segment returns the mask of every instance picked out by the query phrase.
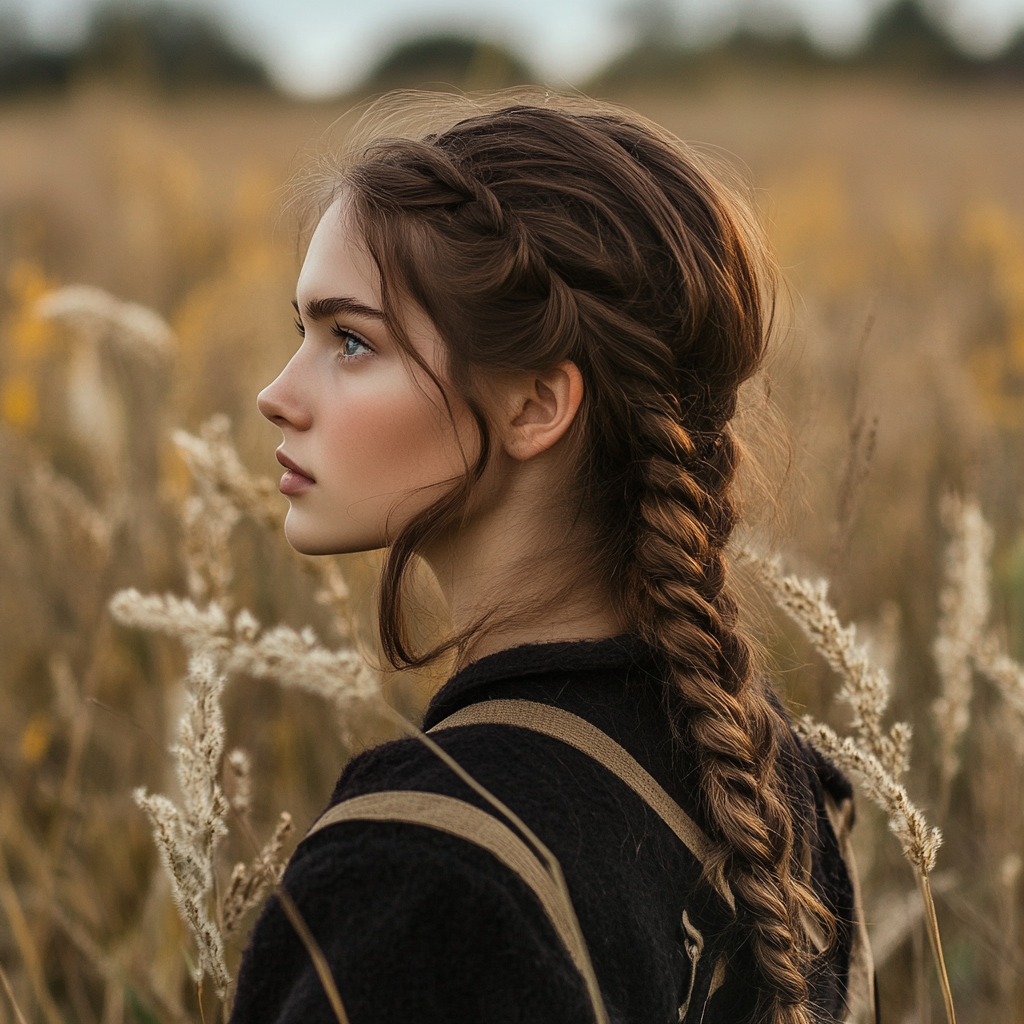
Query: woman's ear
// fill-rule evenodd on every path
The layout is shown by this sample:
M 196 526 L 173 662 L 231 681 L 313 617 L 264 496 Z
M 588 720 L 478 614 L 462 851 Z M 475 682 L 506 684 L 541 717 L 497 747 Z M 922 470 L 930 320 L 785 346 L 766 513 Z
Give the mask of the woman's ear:
M 506 421 L 502 424 L 503 446 L 508 455 L 519 461 L 525 461 L 550 449 L 564 436 L 574 421 L 583 398 L 583 380 L 578 367 L 567 359 L 548 372 L 519 375 L 509 389 Z

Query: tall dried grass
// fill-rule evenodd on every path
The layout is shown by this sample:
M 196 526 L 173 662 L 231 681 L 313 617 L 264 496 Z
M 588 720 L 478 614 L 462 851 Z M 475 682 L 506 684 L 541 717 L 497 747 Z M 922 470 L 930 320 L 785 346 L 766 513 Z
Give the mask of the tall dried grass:
M 842 680 L 837 696 L 852 711 L 853 736 L 840 737 L 834 729 L 805 714 L 795 725 L 802 736 L 855 781 L 865 795 L 881 809 L 906 858 L 915 871 L 920 886 L 924 912 L 944 998 L 948 1024 L 955 1024 L 955 1012 L 940 938 L 930 879 L 942 841 L 941 831 L 929 827 L 923 814 L 912 802 L 902 781 L 909 764 L 911 730 L 906 722 L 896 722 L 887 732 L 881 723 L 891 697 L 892 685 L 885 670 L 872 664 L 866 648 L 857 643 L 855 626 L 843 626 L 827 597 L 827 580 L 814 582 L 782 573 L 777 561 L 746 554 L 745 559 L 753 564 L 776 605 L 800 627 L 814 648 Z
M 231 981 L 224 953 L 224 939 L 272 886 L 312 958 L 340 1024 L 348 1024 L 344 1006 L 322 953 L 279 880 L 284 866 L 280 854 L 292 817 L 284 811 L 277 829 L 250 864 L 236 863 L 223 896 L 215 856 L 219 841 L 228 834 L 228 810 L 233 807 L 244 835 L 253 836 L 246 817 L 252 799 L 249 755 L 238 748 L 224 759 L 225 729 L 220 697 L 231 674 L 274 679 L 283 686 L 305 689 L 328 703 L 336 713 L 341 732 L 356 705 L 372 708 L 421 742 L 533 842 L 565 903 L 582 949 L 587 950 L 558 861 L 520 818 L 472 777 L 433 741 L 383 700 L 379 677 L 351 643 L 332 651 L 324 647 L 309 626 L 298 632 L 282 624 L 265 631 L 247 609 L 230 616 L 232 569 L 229 546 L 231 532 L 246 513 L 262 524 L 280 528 L 278 517 L 266 509 L 270 483 L 246 473 L 230 441 L 226 417 L 218 416 L 206 424 L 197 438 L 179 430 L 174 436 L 193 470 L 197 490 L 183 503 L 184 545 L 191 598 L 144 596 L 132 588 L 116 594 L 109 605 L 115 619 L 125 625 L 170 635 L 181 641 L 189 653 L 184 708 L 174 749 L 181 804 L 138 788 L 134 800 L 148 814 L 178 911 L 191 932 L 197 954 L 192 972 L 201 1011 L 203 978 L 209 975 L 226 1014 Z M 346 636 L 348 587 L 333 561 L 321 559 L 305 563 L 322 586 L 316 599 L 333 606 L 338 630 Z M 592 965 L 584 958 L 584 974 L 597 1024 L 608 1020 Z M 230 803 L 221 782 L 223 771 L 232 774 L 235 792 Z
M 222 101 L 163 106 L 95 92 L 65 104 L 25 104 L 0 110 L 0 263 L 7 289 L 0 297 L 0 940 L 0 961 L 16 1004 L 29 1022 L 197 1020 L 196 952 L 132 789 L 164 794 L 186 811 L 172 755 L 186 703 L 188 660 L 178 639 L 118 625 L 105 609 L 116 591 L 186 595 L 198 613 L 223 600 L 222 641 L 247 644 L 255 666 L 270 623 L 283 623 L 296 650 L 308 623 L 329 653 L 356 645 L 376 664 L 370 613 L 374 560 L 298 560 L 274 533 L 283 510 L 273 489 L 244 492 L 238 481 L 272 471 L 273 432 L 256 416 L 251 398 L 291 351 L 287 312 L 297 264 L 290 237 L 267 215 L 291 157 L 336 111 Z M 826 569 L 837 623 L 854 622 L 896 687 L 878 714 L 878 739 L 895 741 L 882 715 L 914 725 L 913 765 L 892 777 L 945 836 L 931 880 L 953 998 L 962 1019 L 994 1024 L 1020 1015 L 1024 958 L 1020 918 L 1024 791 L 1021 656 L 1024 651 L 1024 562 L 1020 266 L 1024 265 L 1024 150 L 1016 130 L 1024 99 L 1004 92 L 932 93 L 848 81 L 807 90 L 771 83 L 629 100 L 679 133 L 727 148 L 749 164 L 792 287 L 795 325 L 773 367 L 773 397 L 792 425 L 792 471 L 779 497 L 788 560 L 805 577 Z M 212 854 L 221 892 L 206 913 L 222 930 L 225 970 L 232 974 L 263 884 L 256 859 L 288 809 L 297 827 L 268 858 L 285 858 L 354 749 L 398 734 L 395 721 L 351 707 L 343 731 L 319 694 L 284 686 L 245 667 L 220 693 L 225 733 L 218 785 L 247 812 L 248 841 L 233 809 Z M 855 835 L 887 1019 L 920 1022 L 941 1013 L 922 907 L 884 812 L 864 801 Z M 768 640 L 790 706 L 863 745 L 849 702 L 833 707 L 837 686 L 809 638 L 781 610 Z M 148 344 L 131 347 L 120 328 L 73 330 L 67 319 L 96 293 L 67 292 L 44 319 L 38 304 L 60 279 L 89 281 L 165 315 Z M 414 721 L 442 670 L 379 680 L 386 699 Z M 963 532 L 958 579 L 941 557 L 960 528 L 946 492 L 965 494 L 959 508 L 984 508 L 992 530 L 988 554 L 976 521 Z M 224 420 L 203 428 L 218 411 L 229 414 L 239 455 L 231 462 Z M 0 1024 L 17 1018 L 6 993 L 0 996 Z M 131 318 L 131 304 L 114 304 L 105 320 Z

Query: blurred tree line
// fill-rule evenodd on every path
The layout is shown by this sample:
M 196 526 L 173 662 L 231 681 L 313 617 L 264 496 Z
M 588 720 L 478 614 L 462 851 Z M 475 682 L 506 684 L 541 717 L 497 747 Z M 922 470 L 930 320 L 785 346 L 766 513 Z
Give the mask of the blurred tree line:
M 199 10 L 162 3 L 107 2 L 95 8 L 81 42 L 69 49 L 53 51 L 30 39 L 16 15 L 0 12 L 0 95 L 63 90 L 83 81 L 99 79 L 169 93 L 228 86 L 267 90 L 272 86 L 264 63 L 233 40 L 215 17 Z
M 712 43 L 704 45 L 687 40 L 672 0 L 638 0 L 624 10 L 635 44 L 598 73 L 594 83 L 603 88 L 697 78 L 744 70 L 786 72 L 843 70 L 958 80 L 1024 80 L 1024 28 L 1019 29 L 996 53 L 980 54 L 969 51 L 947 25 L 940 0 L 894 0 L 878 9 L 860 43 L 846 53 L 821 49 L 797 21 L 741 19 L 731 33 Z
M 743 71 L 785 72 L 851 70 L 964 80 L 1024 80 L 1024 28 L 998 52 L 985 55 L 969 52 L 944 21 L 938 0 L 893 0 L 879 9 L 861 42 L 849 52 L 837 53 L 820 49 L 799 24 L 740 18 L 731 33 L 712 42 L 690 40 L 679 21 L 675 0 L 636 0 L 623 11 L 623 52 L 582 87 L 590 91 L 679 82 Z M 227 86 L 272 92 L 274 86 L 262 60 L 233 39 L 216 16 L 196 9 L 175 6 L 163 0 L 108 0 L 95 9 L 82 41 L 68 50 L 49 50 L 31 39 L 15 17 L 0 10 L 0 97 L 67 89 L 77 83 L 99 79 L 170 94 Z M 374 92 L 397 87 L 418 87 L 442 84 L 464 89 L 495 88 L 538 81 L 538 76 L 524 59 L 497 42 L 447 32 L 401 41 L 379 61 L 357 91 Z

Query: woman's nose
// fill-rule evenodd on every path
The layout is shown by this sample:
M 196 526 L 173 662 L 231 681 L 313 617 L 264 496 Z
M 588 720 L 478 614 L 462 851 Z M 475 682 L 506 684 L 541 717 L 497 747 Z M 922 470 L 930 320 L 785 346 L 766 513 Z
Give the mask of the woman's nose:
M 304 402 L 296 379 L 294 358 L 275 380 L 260 392 L 257 399 L 257 406 L 262 415 L 281 428 L 288 426 L 301 430 L 308 429 L 312 421 L 308 403 Z

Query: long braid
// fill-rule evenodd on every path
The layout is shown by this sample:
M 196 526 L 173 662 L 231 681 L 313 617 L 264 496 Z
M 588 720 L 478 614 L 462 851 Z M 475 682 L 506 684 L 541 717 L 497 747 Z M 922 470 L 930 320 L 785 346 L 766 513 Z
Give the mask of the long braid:
M 643 524 L 636 546 L 637 584 L 645 610 L 636 623 L 667 660 L 679 705 L 685 711 L 679 731 L 697 752 L 705 812 L 720 843 L 709 870 L 723 869 L 742 907 L 757 968 L 772 985 L 763 987 L 757 1019 L 798 1024 L 806 1021 L 808 957 L 799 913 L 817 902 L 792 875 L 793 828 L 776 768 L 779 754 L 778 717 L 751 678 L 748 649 L 735 631 L 736 606 L 724 586 L 726 573 L 722 546 L 735 514 L 727 491 L 737 447 L 728 432 L 723 431 L 711 475 L 719 480 L 719 487 L 704 489 L 697 475 L 685 468 L 695 454 L 677 420 L 666 414 L 646 412 L 636 446 L 649 452 L 641 464 L 643 485 L 637 511 Z
M 659 652 L 668 670 L 668 700 L 677 740 L 693 753 L 699 772 L 699 800 L 715 848 L 707 871 L 724 873 L 737 897 L 737 940 L 748 945 L 759 981 L 755 1020 L 762 1024 L 810 1024 L 808 978 L 817 967 L 806 937 L 808 920 L 830 935 L 834 921 L 805 879 L 794 849 L 809 842 L 807 823 L 796 820 L 779 764 L 791 734 L 752 672 L 750 650 L 737 629 L 737 606 L 727 587 L 725 548 L 738 515 L 731 494 L 740 452 L 729 428 L 739 385 L 758 368 L 765 335 L 756 241 L 738 208 L 682 149 L 649 125 L 616 112 L 569 113 L 523 106 L 471 118 L 421 140 L 386 140 L 372 144 L 343 176 L 385 283 L 393 279 L 424 309 L 449 344 L 452 382 L 472 401 L 465 386 L 473 369 L 545 368 L 569 357 L 580 367 L 585 383 L 579 486 L 595 524 L 588 571 L 604 580 L 625 622 Z M 466 483 L 417 516 L 391 549 L 381 597 L 382 632 L 393 655 L 410 664 L 398 613 L 402 581 L 420 538 L 456 519 L 470 490 Z M 486 421 L 478 414 L 483 453 L 466 480 L 479 476 L 488 449 Z

